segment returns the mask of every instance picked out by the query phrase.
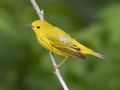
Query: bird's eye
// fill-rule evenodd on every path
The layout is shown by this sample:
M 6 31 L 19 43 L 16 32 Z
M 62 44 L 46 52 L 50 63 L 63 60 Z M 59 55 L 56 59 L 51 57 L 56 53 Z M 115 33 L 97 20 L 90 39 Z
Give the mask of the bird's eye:
M 37 26 L 38 30 L 40 27 L 41 26 Z

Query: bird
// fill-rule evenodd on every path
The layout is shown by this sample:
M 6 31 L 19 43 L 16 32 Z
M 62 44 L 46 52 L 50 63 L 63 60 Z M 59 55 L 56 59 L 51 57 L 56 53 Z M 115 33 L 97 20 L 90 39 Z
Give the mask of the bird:
M 71 56 L 73 57 L 80 58 L 85 60 L 87 58 L 83 55 L 86 54 L 90 54 L 98 57 L 103 59 L 106 57 L 102 54 L 98 54 L 100 53 L 95 52 L 92 50 L 81 44 L 74 39 L 64 31 L 61 29 L 52 25 L 44 20 L 36 20 L 30 24 L 26 25 L 27 26 L 31 27 L 35 33 L 38 41 L 42 46 L 48 50 L 53 53 L 55 53 L 59 55 L 64 56 L 65 58 L 62 62 L 54 67 L 55 70 L 61 66 L 63 62 L 65 62 L 67 58 Z

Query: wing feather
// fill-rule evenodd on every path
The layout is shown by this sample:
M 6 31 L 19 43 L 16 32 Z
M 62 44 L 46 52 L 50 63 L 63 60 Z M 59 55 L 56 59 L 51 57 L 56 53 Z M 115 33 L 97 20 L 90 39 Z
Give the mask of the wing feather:
M 70 41 L 72 41 L 70 36 L 63 31 L 59 30 L 59 31 L 58 33 L 57 29 L 56 29 L 52 31 L 51 29 L 51 33 L 53 34 L 48 33 L 47 36 L 47 37 L 49 40 L 51 45 L 58 50 L 59 50 L 71 56 L 78 57 L 79 58 L 86 59 L 84 55 L 82 55 L 81 51 L 80 53 L 80 48 L 75 45 Z

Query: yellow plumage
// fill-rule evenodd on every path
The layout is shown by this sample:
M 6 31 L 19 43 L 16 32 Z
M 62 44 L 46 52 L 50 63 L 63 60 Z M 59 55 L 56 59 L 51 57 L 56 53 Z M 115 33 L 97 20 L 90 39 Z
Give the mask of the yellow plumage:
M 58 28 L 53 26 L 47 22 L 42 20 L 37 20 L 35 21 L 30 25 L 36 34 L 36 36 L 38 40 L 39 43 L 48 50 L 52 52 L 66 57 L 66 58 L 70 56 L 76 57 L 84 59 L 86 59 L 84 55 L 82 54 L 89 54 L 94 55 L 101 58 L 104 58 L 104 56 L 95 52 L 79 43 L 75 40 L 72 38 L 66 33 L 62 30 Z

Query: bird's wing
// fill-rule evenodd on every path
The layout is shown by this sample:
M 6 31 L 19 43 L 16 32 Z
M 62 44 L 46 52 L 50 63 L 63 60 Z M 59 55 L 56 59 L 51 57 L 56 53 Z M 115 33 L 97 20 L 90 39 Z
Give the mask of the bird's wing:
M 48 33 L 46 33 L 47 37 L 49 40 L 51 45 L 55 48 L 63 52 L 68 54 L 69 55 L 80 58 L 85 59 L 86 59 L 85 56 L 82 55 L 80 51 L 80 48 L 73 44 L 70 36 L 63 31 L 58 28 L 56 28 L 52 30 Z

